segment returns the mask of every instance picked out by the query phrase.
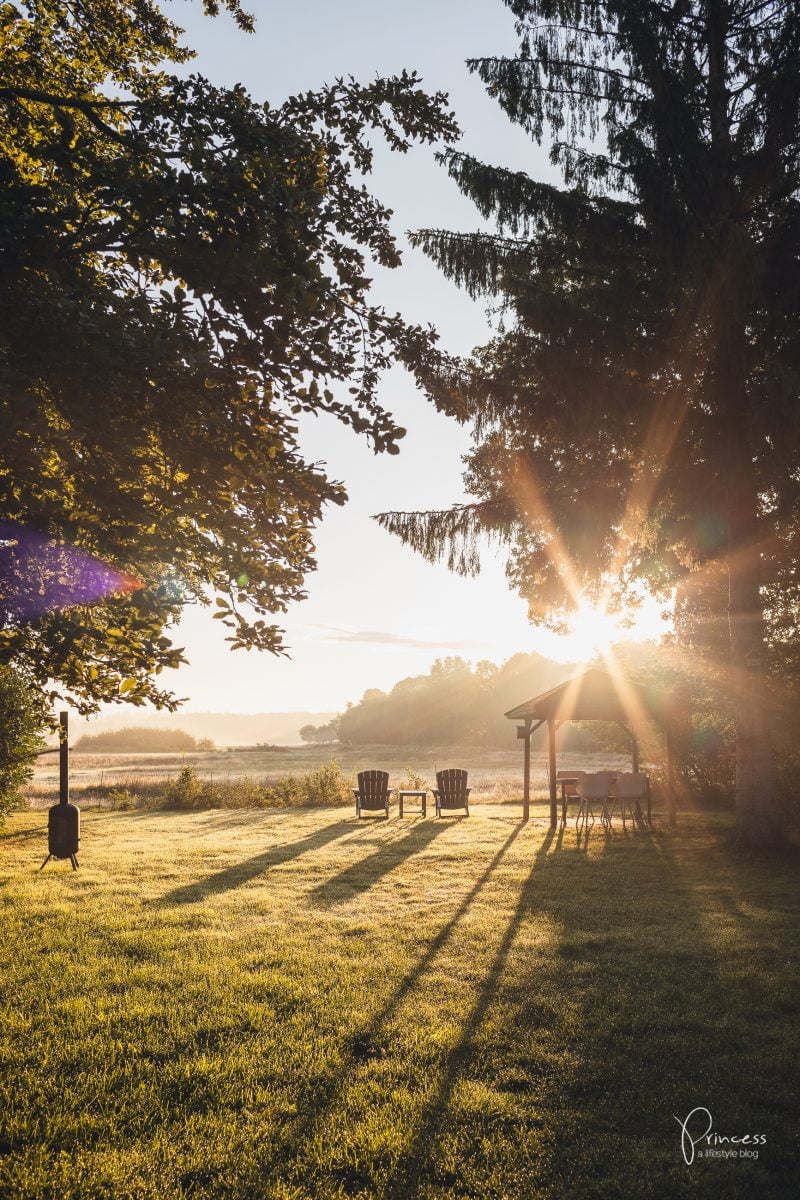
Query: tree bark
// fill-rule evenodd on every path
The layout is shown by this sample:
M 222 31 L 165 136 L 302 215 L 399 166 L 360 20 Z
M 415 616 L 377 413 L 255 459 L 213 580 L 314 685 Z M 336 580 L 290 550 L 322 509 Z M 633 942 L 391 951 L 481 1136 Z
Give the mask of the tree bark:
M 761 586 L 761 540 L 763 532 L 759 511 L 759 482 L 753 459 L 755 435 L 750 420 L 750 398 L 747 386 L 746 324 L 735 299 L 744 293 L 739 272 L 747 257 L 742 253 L 729 275 L 729 299 L 717 328 L 717 358 L 715 369 L 719 405 L 721 458 L 718 463 L 719 500 L 727 523 L 728 619 L 730 644 L 729 681 L 735 710 L 737 842 L 744 848 L 761 851 L 775 849 L 785 836 L 776 785 L 769 715 L 764 608 Z
M 713 337 L 710 349 L 711 398 L 720 428 L 716 466 L 717 498 L 728 527 L 727 562 L 729 584 L 730 684 L 735 707 L 737 844 L 759 852 L 773 850 L 784 840 L 783 820 L 775 786 L 775 773 L 768 718 L 764 614 L 761 585 L 759 482 L 754 466 L 755 434 L 751 416 L 748 382 L 747 295 L 754 264 L 751 246 L 741 220 L 730 125 L 729 63 L 727 44 L 732 10 L 728 0 L 707 0 L 706 31 L 708 58 L 708 108 L 711 144 L 712 185 L 717 197 L 716 261 L 717 275 L 710 297 Z
M 728 320 L 720 322 L 716 371 L 721 424 L 718 462 L 719 502 L 727 523 L 728 619 L 730 645 L 729 678 L 735 713 L 737 842 L 744 848 L 761 851 L 774 849 L 784 838 L 783 818 L 776 790 L 766 666 L 764 603 L 761 588 L 761 539 L 763 532 L 759 511 L 759 484 L 753 461 L 753 432 L 750 427 L 744 321 L 730 320 L 733 303 L 728 308 Z
M 734 696 L 736 729 L 736 791 L 737 843 L 744 848 L 760 851 L 775 850 L 784 840 L 784 823 L 777 793 L 769 714 L 763 610 L 760 586 L 760 557 L 751 541 L 752 550 L 744 552 L 729 560 L 729 605 L 728 612 L 731 648 L 731 684 Z

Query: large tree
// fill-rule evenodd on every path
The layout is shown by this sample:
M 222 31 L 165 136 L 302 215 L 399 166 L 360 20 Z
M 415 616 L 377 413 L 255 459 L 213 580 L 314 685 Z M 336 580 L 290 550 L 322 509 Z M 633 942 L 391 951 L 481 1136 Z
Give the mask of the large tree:
M 304 578 L 314 565 L 312 533 L 324 504 L 344 502 L 344 488 L 301 457 L 295 420 L 301 412 L 330 413 L 370 440 L 375 450 L 396 453 L 403 432 L 375 397 L 380 371 L 398 356 L 410 362 L 428 349 L 432 335 L 369 303 L 369 262 L 395 267 L 400 258 L 389 228 L 389 213 L 366 189 L 373 130 L 401 152 L 415 139 L 453 138 L 455 128 L 441 96 L 426 96 L 413 74 L 359 84 L 341 80 L 273 107 L 252 99 L 241 86 L 220 89 L 197 75 L 169 73 L 190 57 L 176 28 L 150 0 L 22 0 L 0 4 L 0 520 L 0 662 L 13 663 L 41 687 L 72 694 L 85 712 L 111 699 L 174 704 L 157 676 L 182 658 L 165 631 L 187 601 L 215 601 L 233 645 L 280 651 L 282 631 L 268 618 L 302 595 Z M 225 2 L 245 30 L 252 24 L 236 0 Z M 213 16 L 222 5 L 206 0 L 203 8 Z
M 498 227 L 493 234 L 421 230 L 415 240 L 449 276 L 475 296 L 489 296 L 503 318 L 496 337 L 464 362 L 441 362 L 424 376 L 435 403 L 476 428 L 466 479 L 476 502 L 443 513 L 387 514 L 384 523 L 430 557 L 445 556 L 455 569 L 474 570 L 479 536 L 489 530 L 510 543 L 510 573 L 538 620 L 552 616 L 582 593 L 641 580 L 663 590 L 724 571 L 728 590 L 729 677 L 737 708 L 737 797 L 739 838 L 749 845 L 773 846 L 782 833 L 769 749 L 767 687 L 769 640 L 795 628 L 800 468 L 800 210 L 797 179 L 800 166 L 800 10 L 796 4 L 750 0 L 585 0 L 505 0 L 516 18 L 521 47 L 517 57 L 478 59 L 470 63 L 509 116 L 539 142 L 547 139 L 564 184 L 558 187 L 451 150 L 443 159 L 457 184 Z

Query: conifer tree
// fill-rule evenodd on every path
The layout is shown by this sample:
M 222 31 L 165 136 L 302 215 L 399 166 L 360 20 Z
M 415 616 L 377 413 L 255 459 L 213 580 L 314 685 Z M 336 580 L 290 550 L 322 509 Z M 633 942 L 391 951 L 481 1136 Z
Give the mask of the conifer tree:
M 448 276 L 475 297 L 489 297 L 502 318 L 495 338 L 463 361 L 430 362 L 421 378 L 438 407 L 475 427 L 465 478 L 475 502 L 438 513 L 383 514 L 382 523 L 420 551 L 466 573 L 476 568 L 479 536 L 492 531 L 508 544 L 510 578 L 530 603 L 533 619 L 554 618 L 583 591 L 644 580 L 651 588 L 685 587 L 723 569 L 727 577 L 730 673 L 737 709 L 737 808 L 739 841 L 750 846 L 773 847 L 783 834 L 769 751 L 767 699 L 772 617 L 796 591 L 800 425 L 797 405 L 800 362 L 800 207 L 797 194 L 800 157 L 800 9 L 792 3 L 745 0 L 505 0 L 518 21 L 519 54 L 468 62 L 509 117 L 538 142 L 548 141 L 564 185 L 555 186 L 452 150 L 441 156 L 451 176 L 497 229 L 492 234 L 421 230 L 414 239 Z

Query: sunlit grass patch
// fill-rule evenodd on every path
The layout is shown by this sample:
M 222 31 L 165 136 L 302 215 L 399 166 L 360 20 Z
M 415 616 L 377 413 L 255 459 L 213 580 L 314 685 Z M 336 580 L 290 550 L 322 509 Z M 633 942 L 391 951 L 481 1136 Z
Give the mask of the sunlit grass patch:
M 0 1037 L 0 1193 L 17 1198 L 71 1197 L 390 1198 L 637 1196 L 782 1197 L 798 1166 L 795 1068 L 798 1050 L 798 895 L 792 864 L 765 867 L 736 861 L 719 848 L 715 828 L 690 821 L 681 833 L 591 834 L 587 845 L 572 828 L 552 834 L 541 820 L 523 827 L 496 808 L 478 806 L 469 820 L 355 820 L 348 806 L 322 810 L 85 813 L 79 873 L 54 863 L 37 873 L 45 851 L 44 814 L 16 813 L 0 842 L 3 1007 Z M 675 1119 L 698 1104 L 710 1108 L 721 1133 L 764 1132 L 769 1139 L 757 1162 L 683 1164 Z

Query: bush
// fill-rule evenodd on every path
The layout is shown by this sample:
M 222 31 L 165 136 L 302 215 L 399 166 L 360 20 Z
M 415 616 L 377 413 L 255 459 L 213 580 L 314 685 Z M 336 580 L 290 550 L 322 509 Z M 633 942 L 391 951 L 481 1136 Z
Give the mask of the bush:
M 0 824 L 8 812 L 20 803 L 19 787 L 31 777 L 37 753 L 45 744 L 41 733 L 50 723 L 45 703 L 39 692 L 34 689 L 20 673 L 9 667 L 0 666 Z
M 318 806 L 333 806 L 350 799 L 350 781 L 344 777 L 337 762 L 331 761 L 310 772 L 298 775 L 290 774 L 273 781 L 261 783 L 248 776 L 222 782 L 209 780 L 205 783 L 191 766 L 185 766 L 176 778 L 168 783 L 164 792 L 164 803 L 167 808 L 194 809 L 204 807 L 227 808 L 256 808 Z
M 776 775 L 776 785 L 782 808 L 789 824 L 795 830 L 800 828 L 800 762 L 800 752 L 796 748 L 779 745 L 775 753 Z
M 186 766 L 181 769 L 177 778 L 169 782 L 165 790 L 165 803 L 168 807 L 181 808 L 201 808 L 205 790 L 202 782 L 192 767 Z
M 130 811 L 141 806 L 140 798 L 133 793 L 127 788 L 114 789 L 108 793 L 108 800 L 110 801 L 112 810 L 119 811 Z
M 334 759 L 329 762 L 300 777 L 304 799 L 300 802 L 312 805 L 335 805 L 349 799 L 351 795 L 348 780 L 343 776 L 339 765 Z
M 403 786 L 409 790 L 418 790 L 429 787 L 428 781 L 411 767 L 407 765 L 406 770 L 406 780 Z

